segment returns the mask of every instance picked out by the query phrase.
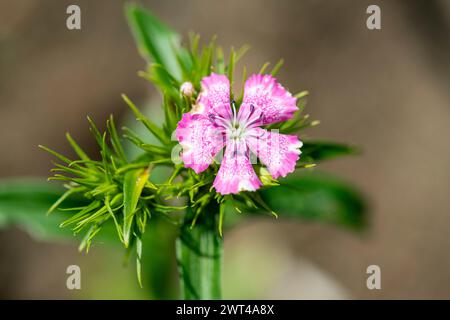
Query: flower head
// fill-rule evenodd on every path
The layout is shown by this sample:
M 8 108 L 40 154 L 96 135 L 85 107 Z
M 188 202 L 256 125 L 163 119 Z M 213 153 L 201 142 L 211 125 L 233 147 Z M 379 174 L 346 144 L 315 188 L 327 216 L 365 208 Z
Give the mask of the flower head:
M 250 154 L 255 154 L 266 167 L 273 178 L 283 177 L 295 170 L 295 166 L 300 156 L 301 141 L 294 135 L 286 135 L 264 129 L 262 126 L 290 119 L 297 110 L 296 99 L 287 91 L 270 75 L 254 75 L 248 78 L 245 84 L 243 101 L 238 110 L 234 101 L 230 101 L 230 83 L 226 76 L 213 73 L 201 81 L 201 91 L 198 97 L 196 105 L 189 113 L 185 113 L 178 125 L 176 132 L 176 136 L 183 149 L 181 157 L 186 167 L 191 168 L 197 173 L 206 170 L 220 151 L 225 147 L 223 158 L 213 186 L 221 194 L 235 194 L 241 191 L 254 191 L 263 185 L 253 169 Z

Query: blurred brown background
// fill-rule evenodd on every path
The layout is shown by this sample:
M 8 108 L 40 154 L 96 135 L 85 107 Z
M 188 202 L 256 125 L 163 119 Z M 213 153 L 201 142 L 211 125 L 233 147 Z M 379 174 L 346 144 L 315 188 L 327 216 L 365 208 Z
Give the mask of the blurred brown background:
M 312 117 L 322 120 L 322 125 L 307 133 L 313 137 L 347 141 L 363 146 L 364 155 L 330 162 L 321 167 L 351 181 L 369 196 L 371 206 L 370 227 L 362 236 L 333 226 L 265 220 L 244 225 L 226 235 L 225 298 L 450 298 L 450 166 L 450 89 L 450 1 L 362 1 L 358 0 L 258 1 L 194 1 L 142 1 L 142 3 L 184 35 L 191 30 L 198 32 L 206 39 L 216 34 L 224 47 L 251 44 L 251 50 L 243 60 L 250 70 L 257 71 L 264 62 L 285 58 L 285 65 L 279 75 L 283 84 L 295 92 L 305 89 L 311 92 L 307 108 Z M 101 124 L 111 112 L 122 118 L 127 111 L 119 96 L 123 91 L 138 101 L 152 96 L 156 92 L 135 73 L 144 67 L 123 16 L 123 3 L 119 1 L 0 0 L 0 177 L 25 176 L 46 176 L 51 166 L 50 157 L 36 147 L 40 143 L 63 152 L 70 152 L 63 134 L 68 130 L 87 149 L 95 152 L 94 142 L 89 133 L 86 120 L 87 113 Z M 0 298 L 140 298 L 145 296 L 135 283 L 134 270 L 121 268 L 122 251 L 109 247 L 96 247 L 88 256 L 78 254 L 75 244 L 36 243 L 21 230 L 0 231 Z M 74 294 L 65 288 L 65 268 L 70 264 L 79 264 L 83 269 L 82 291 Z M 65 24 L 68 4 L 78 4 L 82 11 L 82 31 L 68 31 Z M 381 6 L 382 30 L 371 31 L 366 28 L 366 8 L 370 3 Z M 382 289 L 370 291 L 366 286 L 366 267 L 371 264 L 380 265 L 382 274 Z M 123 288 L 118 293 L 107 286 L 112 281 Z M 239 292 L 230 285 L 238 280 L 242 287 Z

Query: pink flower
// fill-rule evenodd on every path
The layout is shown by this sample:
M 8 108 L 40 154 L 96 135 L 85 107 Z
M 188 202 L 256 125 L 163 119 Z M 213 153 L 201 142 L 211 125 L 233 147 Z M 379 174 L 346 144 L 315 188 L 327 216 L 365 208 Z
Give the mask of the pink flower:
M 238 113 L 234 102 L 230 100 L 230 83 L 226 76 L 213 73 L 201 81 L 201 90 L 196 104 L 190 113 L 185 113 L 178 125 L 176 132 L 176 136 L 183 149 L 181 158 L 187 168 L 191 168 L 197 173 L 204 172 L 213 161 L 215 156 L 225 147 L 223 158 L 213 185 L 216 190 L 223 195 L 228 194 L 235 194 L 241 191 L 256 191 L 262 184 L 254 170 L 250 158 L 250 152 L 256 155 L 265 166 L 273 178 L 283 177 L 295 170 L 295 166 L 300 156 L 301 141 L 294 135 L 285 135 L 259 128 L 266 125 L 290 119 L 297 109 L 296 99 L 287 91 L 270 75 L 253 75 L 245 82 L 244 97 Z

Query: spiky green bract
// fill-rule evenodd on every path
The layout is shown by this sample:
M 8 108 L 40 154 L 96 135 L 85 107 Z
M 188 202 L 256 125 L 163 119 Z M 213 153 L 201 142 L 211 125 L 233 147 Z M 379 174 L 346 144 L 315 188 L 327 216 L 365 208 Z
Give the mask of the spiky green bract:
M 55 156 L 59 161 L 52 170 L 55 174 L 48 180 L 58 180 L 64 182 L 64 186 L 67 190 L 54 204 L 48 211 L 49 214 L 57 208 L 63 211 L 72 212 L 71 217 L 61 223 L 61 227 L 71 227 L 75 234 L 84 232 L 84 237 L 78 249 L 89 251 L 93 239 L 107 223 L 114 223 L 118 238 L 129 250 L 136 245 L 138 259 L 140 263 L 141 238 L 146 229 L 147 222 L 153 214 L 161 214 L 165 215 L 169 212 L 181 208 L 169 205 L 158 196 L 158 188 L 148 180 L 152 169 L 164 162 L 164 155 L 156 153 L 148 153 L 132 162 L 127 159 L 112 116 L 107 121 L 107 131 L 102 134 L 92 120 L 88 118 L 90 129 L 99 146 L 100 152 L 98 159 L 91 159 L 68 133 L 67 136 L 68 141 L 79 158 L 72 160 L 44 146 L 39 146 Z M 87 204 L 83 206 L 69 207 L 64 206 L 65 200 L 76 194 L 86 199 Z

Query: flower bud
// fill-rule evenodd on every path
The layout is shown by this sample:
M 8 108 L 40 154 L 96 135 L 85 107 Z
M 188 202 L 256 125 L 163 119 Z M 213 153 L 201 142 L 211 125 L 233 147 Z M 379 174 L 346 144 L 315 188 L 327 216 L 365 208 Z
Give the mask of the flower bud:
M 180 90 L 181 94 L 187 97 L 192 97 L 195 91 L 195 89 L 192 83 L 190 82 L 185 82 L 181 85 Z

